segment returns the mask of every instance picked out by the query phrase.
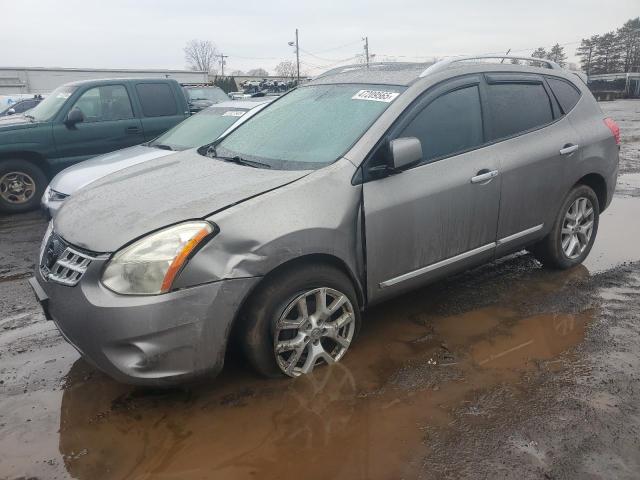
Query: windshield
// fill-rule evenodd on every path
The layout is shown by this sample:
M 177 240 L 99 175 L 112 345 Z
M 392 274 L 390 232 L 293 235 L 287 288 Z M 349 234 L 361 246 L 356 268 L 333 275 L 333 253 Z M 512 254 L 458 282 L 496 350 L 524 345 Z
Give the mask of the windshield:
M 222 157 L 239 157 L 268 164 L 271 168 L 293 170 L 320 168 L 334 162 L 348 150 L 405 88 L 396 86 L 348 85 L 318 85 L 300 87 L 268 106 L 216 145 L 216 154 Z
M 224 92 L 224 91 L 218 88 L 187 88 L 188 95 L 190 100 L 206 100 L 216 102 L 220 102 L 229 100 L 229 97 Z
M 217 139 L 222 133 L 245 114 L 247 110 L 238 108 L 211 107 L 195 115 L 190 117 L 179 124 L 150 143 L 150 146 L 155 146 L 162 145 L 171 147 L 174 150 L 183 150 L 202 146 L 210 143 Z
M 52 119 L 56 115 L 60 108 L 73 93 L 78 88 L 75 86 L 61 86 L 55 90 L 36 106 L 27 113 L 27 116 L 33 117 L 37 121 L 47 121 Z

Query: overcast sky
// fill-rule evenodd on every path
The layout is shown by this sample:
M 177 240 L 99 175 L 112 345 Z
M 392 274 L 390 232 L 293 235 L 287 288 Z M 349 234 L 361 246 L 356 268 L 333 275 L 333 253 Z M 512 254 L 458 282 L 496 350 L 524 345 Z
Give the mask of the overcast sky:
M 302 68 L 311 74 L 362 52 L 362 36 L 369 36 L 370 52 L 377 55 L 377 59 L 420 60 L 435 56 L 505 52 L 509 48 L 518 53 L 529 54 L 534 47 L 563 43 L 571 61 L 580 38 L 615 29 L 631 18 L 640 15 L 640 0 L 616 0 L 609 9 L 603 0 L 488 0 L 480 1 L 432 0 L 356 1 L 344 0 L 288 1 L 218 0 L 0 0 L 3 23 L 0 33 L 0 66 L 84 67 L 101 68 L 185 68 L 183 48 L 189 39 L 211 40 L 228 57 L 225 69 L 229 71 L 263 67 L 272 72 L 278 61 L 295 59 L 293 49 L 286 44 L 294 38 L 295 27 L 299 28 Z

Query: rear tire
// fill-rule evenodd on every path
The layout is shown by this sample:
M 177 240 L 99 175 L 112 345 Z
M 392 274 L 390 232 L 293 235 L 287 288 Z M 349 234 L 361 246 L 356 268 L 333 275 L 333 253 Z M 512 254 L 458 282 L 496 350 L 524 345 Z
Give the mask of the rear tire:
M 43 171 L 33 164 L 27 161 L 19 159 L 12 159 L 10 160 L 0 161 L 0 213 L 23 213 L 38 208 L 43 194 L 48 182 L 47 178 Z
M 551 232 L 542 240 L 529 249 L 534 255 L 545 267 L 557 269 L 568 269 L 583 262 L 588 255 L 596 238 L 599 222 L 599 205 L 597 195 L 588 185 L 577 185 L 569 192 L 560 209 Z
M 321 363 L 332 363 L 342 358 L 359 330 L 361 319 L 354 287 L 348 276 L 338 269 L 331 266 L 319 264 L 293 265 L 274 274 L 251 295 L 240 316 L 240 335 L 246 357 L 256 371 L 267 377 L 296 376 L 308 373 Z M 326 314 L 319 313 L 323 294 L 327 305 Z M 279 349 L 292 345 L 296 347 L 276 353 L 276 344 Z M 335 312 L 329 313 L 330 308 L 336 304 L 343 302 Z M 302 311 L 302 307 L 308 311 L 306 317 Z M 339 328 L 341 318 L 344 326 Z

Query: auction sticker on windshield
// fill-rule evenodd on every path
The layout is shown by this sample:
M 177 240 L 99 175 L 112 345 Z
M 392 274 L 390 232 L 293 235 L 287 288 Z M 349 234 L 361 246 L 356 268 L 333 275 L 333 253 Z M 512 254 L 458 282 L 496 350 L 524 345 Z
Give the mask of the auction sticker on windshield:
M 359 90 L 351 99 L 359 100 L 363 100 L 376 101 L 388 103 L 392 102 L 399 94 L 398 92 L 387 91 L 371 90 Z
M 239 117 L 243 116 L 245 112 L 243 111 L 227 111 L 222 115 L 224 116 L 228 116 Z

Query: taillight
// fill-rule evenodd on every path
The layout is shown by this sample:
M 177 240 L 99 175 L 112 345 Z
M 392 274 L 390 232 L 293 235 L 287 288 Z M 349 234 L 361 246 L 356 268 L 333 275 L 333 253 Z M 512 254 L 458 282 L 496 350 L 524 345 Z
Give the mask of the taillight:
M 620 145 L 620 129 L 616 122 L 611 118 L 608 117 L 603 120 L 606 125 L 610 130 L 615 139 L 617 145 Z

